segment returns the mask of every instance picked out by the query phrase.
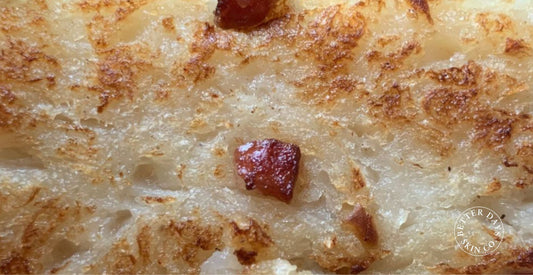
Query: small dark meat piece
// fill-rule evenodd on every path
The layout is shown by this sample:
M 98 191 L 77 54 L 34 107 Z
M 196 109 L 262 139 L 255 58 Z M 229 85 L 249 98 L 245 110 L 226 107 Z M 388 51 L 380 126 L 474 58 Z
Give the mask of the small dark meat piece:
M 373 246 L 377 244 L 378 240 L 378 234 L 375 227 L 372 216 L 370 215 L 362 205 L 358 203 L 354 207 L 352 214 L 344 221 L 354 233 L 359 240 L 366 244 Z
M 290 202 L 293 196 L 293 191 L 298 172 L 299 161 L 301 156 L 299 147 L 293 144 L 285 143 L 275 139 L 268 139 L 264 140 L 248 142 L 235 150 L 234 156 L 237 172 L 244 180 L 246 184 L 246 190 L 257 189 L 263 194 L 274 197 L 286 203 Z
M 267 16 L 274 7 L 276 0 L 219 0 L 215 12 L 215 23 L 220 27 L 226 29 L 244 29 L 253 27 L 263 23 Z

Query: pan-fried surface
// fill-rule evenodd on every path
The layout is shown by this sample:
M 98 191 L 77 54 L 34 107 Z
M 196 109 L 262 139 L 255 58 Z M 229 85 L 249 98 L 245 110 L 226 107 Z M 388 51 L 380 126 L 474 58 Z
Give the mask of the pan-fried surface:
M 533 271 L 533 6 L 526 0 L 495 1 L 465 0 L 347 1 L 285 1 L 287 14 L 249 31 L 222 30 L 214 26 L 215 1 L 157 0 L 87 0 L 79 1 L 13 0 L 0 2 L 0 273 L 133 273 L 294 272 L 298 271 L 440 273 Z M 234 168 L 233 153 L 240 144 L 271 137 L 301 147 L 299 174 L 290 204 L 248 190 Z M 486 206 L 504 215 L 505 237 L 499 249 L 484 257 L 472 257 L 457 249 L 452 228 L 461 211 L 475 205 Z M 371 233 L 373 242 L 361 238 Z

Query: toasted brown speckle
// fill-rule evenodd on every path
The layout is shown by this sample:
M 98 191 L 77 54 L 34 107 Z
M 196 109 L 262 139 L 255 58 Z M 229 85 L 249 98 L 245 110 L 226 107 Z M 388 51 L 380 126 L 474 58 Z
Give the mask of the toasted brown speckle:
M 162 20 L 162 24 L 165 29 L 169 31 L 174 31 L 175 29 L 174 22 L 174 18 L 172 17 L 167 17 L 163 19 Z
M 217 165 L 213 173 L 214 176 L 218 178 L 224 178 L 226 173 L 223 165 Z
M 495 180 L 488 185 L 487 189 L 487 193 L 490 194 L 498 192 L 501 188 L 502 186 L 500 182 L 500 181 Z
M 507 54 L 511 54 L 513 55 L 520 54 L 527 54 L 530 49 L 529 45 L 522 39 L 518 39 L 506 38 L 505 46 L 505 50 L 503 51 Z
M 193 243 L 199 248 L 206 250 L 215 248 L 215 246 L 220 240 L 222 232 L 219 228 L 210 227 L 197 225 L 194 221 L 190 220 L 183 222 L 172 222 L 168 227 L 182 237 L 187 238 L 193 238 L 196 240 Z
M 142 198 L 144 202 L 148 204 L 161 203 L 161 204 L 174 202 L 176 199 L 173 197 L 168 196 L 166 197 L 158 197 L 150 196 L 146 196 Z
M 352 168 L 353 186 L 354 190 L 358 190 L 365 187 L 366 185 L 366 183 L 360 170 L 359 169 L 354 167 L 355 168 Z
M 482 27 L 486 34 L 489 34 L 495 32 L 497 33 L 512 29 L 513 25 L 512 20 L 506 15 L 502 14 L 480 13 L 477 14 L 475 19 L 478 24 Z
M 270 246 L 274 243 L 268 234 L 266 226 L 261 226 L 257 221 L 253 219 L 249 219 L 249 223 L 245 226 L 241 228 L 236 222 L 230 222 L 233 237 L 240 241 L 237 243 L 248 243 L 254 247 L 261 248 Z

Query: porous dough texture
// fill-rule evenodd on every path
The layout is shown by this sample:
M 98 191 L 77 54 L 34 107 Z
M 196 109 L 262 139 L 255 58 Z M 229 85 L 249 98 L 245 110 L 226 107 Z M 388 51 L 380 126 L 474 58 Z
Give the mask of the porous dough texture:
M 214 25 L 215 0 L 5 0 L 0 2 L 0 273 L 205 273 L 293 274 L 298 272 L 449 273 L 533 272 L 533 6 L 529 0 L 484 1 L 478 0 L 380 0 L 356 1 L 286 0 L 283 15 L 247 32 L 220 29 Z M 233 152 L 241 143 L 269 138 L 299 145 L 302 155 L 294 196 L 289 204 L 244 188 L 244 183 L 234 169 Z M 459 250 L 454 237 L 454 222 L 463 210 L 475 205 L 491 208 L 504 217 L 505 236 L 499 249 L 483 257 L 473 257 Z M 344 224 L 354 207 L 364 207 L 373 218 L 379 239 L 377 246 L 364 245 Z

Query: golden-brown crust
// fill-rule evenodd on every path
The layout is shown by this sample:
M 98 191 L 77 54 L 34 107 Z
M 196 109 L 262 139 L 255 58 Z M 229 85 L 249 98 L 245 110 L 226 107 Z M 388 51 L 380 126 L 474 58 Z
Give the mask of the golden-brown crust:
M 497 150 L 501 148 L 510 138 L 512 134 L 513 126 L 516 121 L 514 117 L 504 113 L 500 113 L 496 112 L 494 113 L 481 113 L 475 114 L 474 119 L 475 119 L 476 139 L 482 141 L 490 147 Z
M 370 267 L 370 265 L 380 257 L 387 253 L 377 253 L 378 255 L 369 254 L 358 257 L 351 256 L 349 252 L 346 251 L 344 247 L 343 248 L 335 247 L 334 249 L 326 248 L 321 253 L 316 255 L 312 255 L 312 258 L 316 261 L 318 265 L 327 270 L 331 272 L 335 272 L 341 274 L 349 274 L 347 273 L 355 274 L 359 273 L 365 270 Z
M 143 54 L 142 48 L 137 48 L 125 46 L 111 49 L 101 53 L 102 59 L 98 65 L 98 85 L 90 88 L 99 93 L 101 105 L 96 108 L 100 114 L 111 100 L 118 99 L 125 97 L 131 100 L 136 89 L 136 72 L 149 68 L 149 64 L 144 62 L 145 59 L 139 59 L 138 56 Z
M 533 248 L 520 247 L 518 248 L 514 248 L 501 252 L 496 252 L 483 256 L 480 262 L 476 264 L 460 267 L 453 267 L 446 263 L 442 263 L 430 269 L 436 272 L 448 274 L 478 274 L 508 272 L 514 271 L 519 273 L 524 272 L 530 272 L 533 267 Z
M 455 124 L 465 118 L 474 104 L 470 102 L 476 99 L 477 91 L 474 89 L 455 91 L 443 88 L 439 89 L 433 90 L 427 93 L 424 99 L 423 104 L 424 111 L 439 122 L 449 125 Z
M 247 225 L 243 226 L 242 227 L 235 222 L 234 221 L 230 222 L 231 231 L 235 243 L 243 244 L 247 244 L 256 249 L 268 247 L 274 244 L 271 238 L 268 233 L 268 229 L 266 225 L 261 225 L 255 220 L 250 218 Z
M 499 33 L 511 30 L 515 27 L 512 21 L 506 14 L 479 13 L 476 16 L 475 20 L 482 28 L 485 32 L 487 34 L 494 32 Z
M 209 225 L 200 220 L 191 220 L 182 221 L 168 220 L 168 218 L 162 218 L 160 222 L 156 223 L 139 225 L 137 234 L 135 239 L 136 243 L 136 248 L 132 246 L 128 240 L 122 239 L 115 243 L 111 249 L 102 259 L 103 262 L 96 266 L 92 266 L 91 273 L 105 271 L 111 273 L 133 273 L 136 271 L 151 270 L 159 270 L 166 273 L 170 272 L 179 273 L 197 273 L 201 263 L 207 259 L 211 253 L 221 245 L 223 231 L 222 227 Z
M 211 77 L 215 72 L 215 68 L 206 61 L 213 55 L 216 48 L 219 47 L 218 43 L 222 40 L 224 36 L 218 36 L 213 25 L 207 23 L 203 23 L 194 34 L 194 39 L 190 46 L 191 56 L 185 63 L 177 62 L 172 70 L 172 74 L 177 81 L 177 85 L 184 86 L 191 83 L 198 83 Z
M 51 192 L 39 187 L 16 191 L 4 184 L 2 189 L 9 191 L 8 195 L 0 194 L 0 211 L 5 214 L 15 215 L 19 222 L 12 225 L 15 233 L 11 239 L 3 239 L 3 249 L 0 253 L 0 273 L 4 274 L 27 273 L 43 273 L 41 259 L 54 252 L 54 246 L 60 239 L 81 234 L 85 229 L 80 223 L 93 215 L 95 207 L 86 205 L 76 201 L 71 201 L 62 197 L 50 197 Z
M 100 13 L 106 11 L 112 10 L 112 14 L 114 15 L 114 20 L 119 21 L 123 20 L 129 15 L 135 11 L 139 8 L 149 3 L 151 0 L 135 0 L 131 1 L 109 0 L 104 1 L 94 0 L 85 0 L 78 3 L 77 4 L 82 11 L 86 13 L 95 12 Z
M 468 63 L 460 67 L 452 67 L 437 71 L 432 71 L 428 72 L 428 76 L 432 79 L 436 80 L 442 83 L 451 84 L 458 86 L 462 86 L 471 87 L 475 85 L 477 81 L 480 81 L 480 77 L 481 67 L 474 62 L 470 61 Z
M 19 118 L 16 114 L 14 114 L 12 110 L 12 106 L 16 99 L 16 97 L 8 88 L 4 86 L 0 86 L 0 128 L 9 128 L 14 125 L 18 122 Z
M 150 259 L 150 248 L 151 244 L 150 233 L 150 228 L 147 224 L 141 228 L 139 233 L 137 236 L 137 244 L 140 258 L 143 263 L 148 263 Z
M 177 236 L 187 239 L 191 238 L 195 241 L 190 242 L 194 245 L 190 248 L 192 249 L 195 247 L 200 248 L 204 250 L 210 250 L 216 248 L 216 244 L 220 242 L 221 234 L 222 233 L 220 228 L 208 226 L 203 226 L 192 220 L 188 220 L 184 222 L 176 222 L 172 221 L 168 227 L 173 233 L 177 234 Z M 185 258 L 190 258 L 190 255 L 186 255 Z
M 0 81 L 10 81 L 30 83 L 44 81 L 49 88 L 55 84 L 55 73 L 59 68 L 60 66 L 57 59 L 42 52 L 43 45 L 36 46 L 32 46 L 21 40 L 7 39 L 7 46 L 2 48 L 0 52 Z M 36 67 L 42 70 L 42 71 L 35 70 Z
M 19 253 L 15 252 L 14 252 L 7 258 L 1 260 L 0 263 L 0 273 L 5 274 L 28 274 L 33 273 L 33 269 L 28 260 L 22 257 Z
M 408 87 L 403 87 L 395 82 L 390 84 L 382 94 L 374 96 L 369 100 L 369 104 L 371 107 L 371 112 L 378 120 L 382 120 L 399 123 L 409 122 L 413 117 L 413 115 L 405 111 L 414 103 Z

